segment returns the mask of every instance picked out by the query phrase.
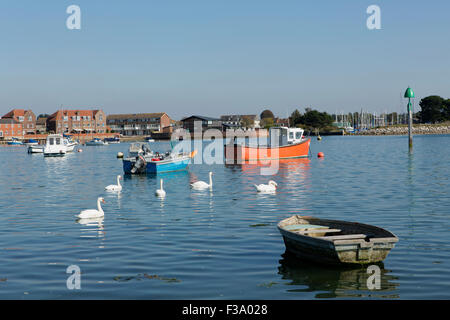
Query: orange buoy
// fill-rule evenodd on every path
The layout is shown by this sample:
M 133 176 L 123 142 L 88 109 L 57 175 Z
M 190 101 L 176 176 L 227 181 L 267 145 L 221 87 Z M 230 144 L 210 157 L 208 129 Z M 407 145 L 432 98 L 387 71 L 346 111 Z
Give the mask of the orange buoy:
M 323 158 L 324 157 L 324 153 L 323 152 L 319 152 L 317 156 L 320 158 Z

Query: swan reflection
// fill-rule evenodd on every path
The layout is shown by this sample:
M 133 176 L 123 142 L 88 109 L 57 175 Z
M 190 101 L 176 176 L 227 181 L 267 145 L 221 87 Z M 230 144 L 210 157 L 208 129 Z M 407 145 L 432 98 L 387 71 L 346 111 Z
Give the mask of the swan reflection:
M 104 217 L 100 217 L 96 218 L 82 218 L 77 220 L 77 223 L 88 228 L 82 228 L 79 230 L 83 233 L 80 237 L 85 238 L 103 238 L 105 233 L 104 230 Z

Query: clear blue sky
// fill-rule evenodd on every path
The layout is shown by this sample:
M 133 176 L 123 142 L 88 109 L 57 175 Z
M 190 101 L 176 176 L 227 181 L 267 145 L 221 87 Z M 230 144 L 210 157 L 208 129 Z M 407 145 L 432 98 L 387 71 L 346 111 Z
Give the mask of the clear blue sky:
M 267 106 L 278 116 L 284 117 L 297 107 L 302 111 L 308 106 L 331 113 L 357 111 L 362 108 L 375 112 L 406 110 L 406 103 L 399 98 L 409 84 L 414 89 L 418 98 L 433 94 L 450 97 L 450 0 L 421 1 L 380 0 L 304 1 L 224 0 L 158 1 L 42 0 L 2 0 L 0 4 L 0 111 L 1 115 L 13 108 L 32 108 L 36 114 L 53 112 L 62 105 L 66 108 L 101 108 L 107 113 L 166 111 L 174 119 L 193 114 L 212 116 L 237 113 L 258 114 Z M 66 25 L 66 8 L 72 4 L 80 5 L 82 13 L 82 30 L 67 30 Z M 366 26 L 366 8 L 374 3 L 381 7 L 382 30 L 368 30 Z

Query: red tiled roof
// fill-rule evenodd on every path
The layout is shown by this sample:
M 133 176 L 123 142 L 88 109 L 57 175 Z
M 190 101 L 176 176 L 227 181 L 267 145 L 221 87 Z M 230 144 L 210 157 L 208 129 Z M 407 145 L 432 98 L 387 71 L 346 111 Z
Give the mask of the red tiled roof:
M 59 119 L 63 116 L 69 116 L 67 117 L 78 116 L 95 116 L 100 110 L 59 110 L 49 116 L 48 120 L 52 120 L 55 118 Z
M 1 118 L 0 120 L 0 124 L 19 124 L 21 123 L 11 118 Z
M 2 117 L 3 118 L 12 118 L 20 116 L 24 116 L 26 110 L 22 109 L 13 109 Z

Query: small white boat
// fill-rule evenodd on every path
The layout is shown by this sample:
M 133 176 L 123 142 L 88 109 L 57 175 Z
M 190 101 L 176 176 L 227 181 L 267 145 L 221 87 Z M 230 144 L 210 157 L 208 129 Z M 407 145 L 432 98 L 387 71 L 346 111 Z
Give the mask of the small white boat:
M 65 155 L 67 151 L 67 147 L 64 143 L 64 139 L 62 135 L 60 134 L 52 134 L 47 136 L 47 139 L 46 144 L 43 150 L 44 156 L 63 156 Z
M 73 152 L 75 147 L 77 144 L 77 143 L 70 140 L 66 138 L 64 138 L 64 144 L 66 147 L 66 152 Z
M 112 138 L 105 138 L 104 141 L 105 142 L 109 144 L 116 144 L 120 143 L 120 138 L 118 137 L 114 137 Z
M 86 146 L 97 146 L 108 145 L 108 143 L 101 140 L 102 139 L 95 138 L 94 139 L 85 143 Z
M 28 153 L 43 153 L 44 151 L 44 147 L 46 146 L 42 145 L 32 145 L 28 146 Z
M 23 143 L 27 146 L 34 146 L 39 144 L 39 142 L 38 141 L 33 139 L 30 139 L 24 142 L 26 143 Z

